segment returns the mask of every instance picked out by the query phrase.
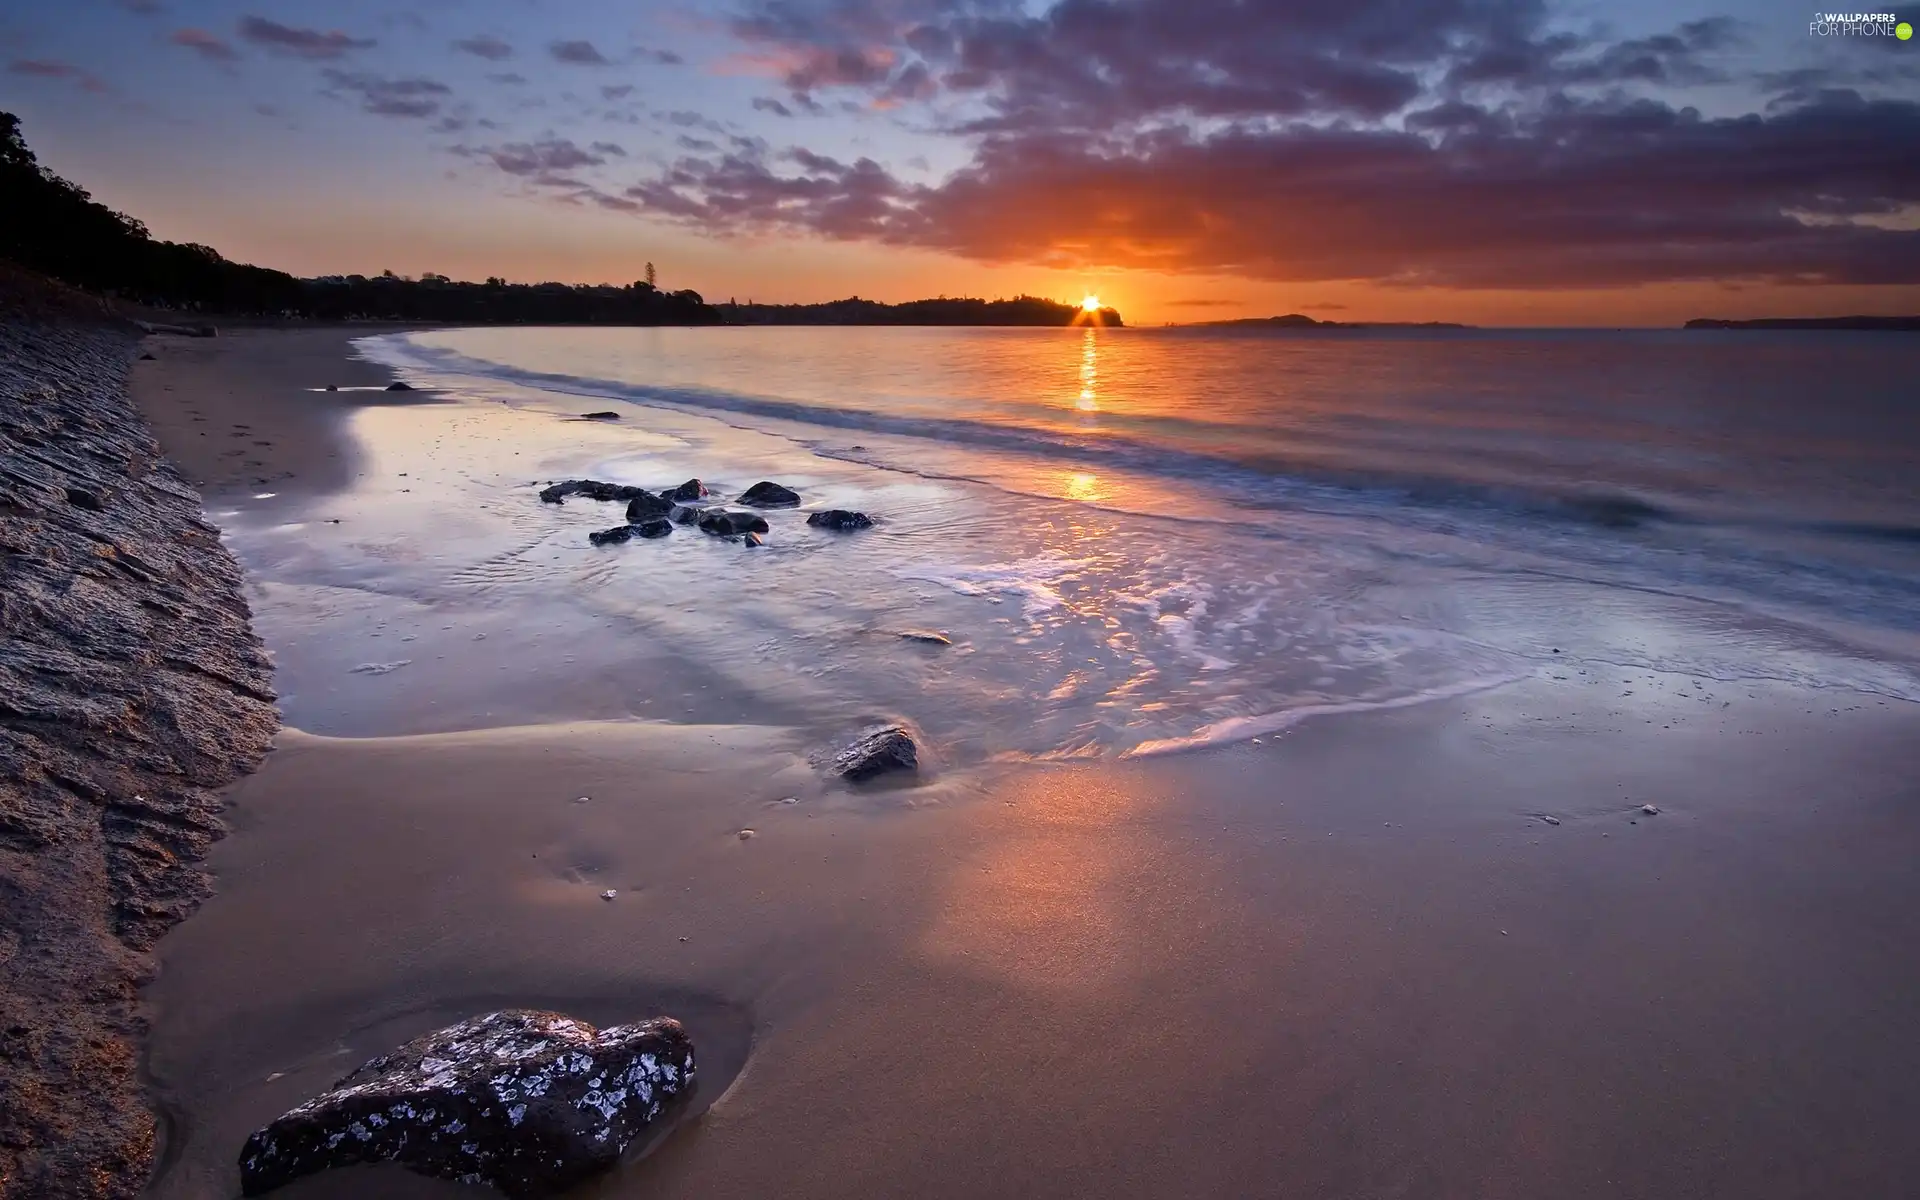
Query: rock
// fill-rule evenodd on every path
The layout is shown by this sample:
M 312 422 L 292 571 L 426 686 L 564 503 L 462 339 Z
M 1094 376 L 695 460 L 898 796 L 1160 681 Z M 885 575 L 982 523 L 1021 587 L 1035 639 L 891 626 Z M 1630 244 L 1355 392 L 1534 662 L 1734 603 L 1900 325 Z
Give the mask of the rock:
M 617 898 L 617 889 L 609 889 L 601 893 L 601 898 L 606 901 L 612 901 Z
M 1658 815 L 1661 811 L 1657 806 L 1650 804 L 1644 804 L 1640 807 L 1640 811 L 1645 815 Z
M 940 632 L 923 630 L 903 630 L 898 634 L 902 639 L 917 642 L 943 646 L 948 646 L 952 644 L 949 637 Z
M 139 357 L 141 361 L 154 361 L 156 357 L 150 353 L 143 352 Z
M 836 509 L 810 514 L 806 523 L 811 526 L 840 531 L 850 531 L 871 528 L 874 522 L 865 513 Z
M 620 420 L 620 413 L 613 411 L 599 411 L 583 414 L 581 419 L 590 420 Z
M 570 1188 L 607 1168 L 676 1101 L 690 1092 L 695 1079 L 694 1048 L 682 1025 L 668 1017 L 600 1030 L 552 1011 L 509 1010 L 483 1015 L 415 1039 L 390 1054 L 373 1059 L 338 1082 L 334 1089 L 292 1110 L 251 1136 L 240 1154 L 241 1180 L 245 1196 L 258 1196 L 301 1177 L 334 1167 L 391 1160 L 421 1174 L 490 1185 L 510 1197 L 542 1197 Z
M 630 525 L 634 536 L 646 539 L 655 539 L 670 535 L 674 527 L 671 521 L 664 517 L 653 517 Z
M 651 493 L 642 491 L 639 495 L 632 497 L 629 501 L 626 515 L 629 523 L 637 524 L 655 518 L 664 518 L 675 508 L 671 502 Z
M 831 767 L 836 775 L 853 782 L 861 782 L 895 771 L 917 771 L 919 765 L 916 745 L 908 732 L 898 725 L 883 725 L 867 730 L 852 744 L 837 754 Z
M 701 480 L 694 478 L 661 493 L 664 498 L 671 501 L 689 501 L 704 498 L 710 493 Z
M 71 487 L 66 487 L 64 491 L 65 498 L 70 505 L 91 511 L 98 512 L 103 511 L 104 505 L 97 494 L 87 489 Z
M 415 390 L 412 386 L 403 381 L 395 381 L 386 386 L 385 391 L 392 392 L 403 392 Z
M 794 507 L 800 503 L 801 499 L 797 493 L 780 485 L 766 481 L 761 481 L 749 488 L 740 498 L 740 503 L 756 507 Z
M 733 536 L 741 534 L 769 532 L 769 527 L 765 519 L 754 513 L 746 513 L 711 507 L 701 512 L 698 521 L 699 528 L 704 532 L 717 536 Z
M 337 392 L 338 388 L 337 385 L 329 384 L 322 389 L 327 392 Z
M 563 503 L 565 498 L 576 495 L 599 501 L 630 501 L 639 497 L 652 495 L 642 488 L 590 480 L 569 480 L 545 487 L 540 493 L 541 501 L 551 503 Z
M 747 547 L 757 547 L 763 545 L 763 541 L 758 534 L 749 532 L 744 535 L 742 539 L 744 543 Z
M 675 505 L 668 514 L 668 519 L 676 524 L 692 524 L 697 522 L 705 510 L 703 506 Z
M 603 530 L 589 533 L 589 541 L 594 546 L 625 543 L 631 539 L 635 532 L 633 525 L 623 525 Z

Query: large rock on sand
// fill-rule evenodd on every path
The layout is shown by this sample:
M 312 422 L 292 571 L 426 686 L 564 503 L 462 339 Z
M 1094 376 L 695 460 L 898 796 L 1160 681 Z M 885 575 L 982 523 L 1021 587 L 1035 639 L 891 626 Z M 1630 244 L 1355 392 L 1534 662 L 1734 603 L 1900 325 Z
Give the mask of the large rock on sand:
M 917 771 L 919 765 L 917 748 L 911 734 L 899 725 L 883 725 L 868 729 L 854 742 L 835 756 L 832 765 L 833 773 L 852 782 L 863 782 L 885 774 Z
M 800 496 L 795 492 L 783 486 L 767 481 L 761 481 L 749 488 L 740 498 L 740 503 L 756 507 L 795 507 L 801 502 Z
M 363 1065 L 329 1090 L 250 1136 L 239 1158 L 244 1195 L 255 1197 L 310 1173 L 353 1164 L 393 1161 L 426 1175 L 490 1185 L 511 1197 L 544 1197 L 562 1191 L 609 1167 L 677 1100 L 690 1093 L 695 1079 L 694 1047 L 680 1023 L 668 1018 L 601 1029 L 550 1011 L 510 1010 L 479 1016 L 422 1037 Z
M 697 477 L 670 489 L 664 490 L 661 494 L 666 500 L 682 502 L 698 500 L 707 497 L 710 491 Z

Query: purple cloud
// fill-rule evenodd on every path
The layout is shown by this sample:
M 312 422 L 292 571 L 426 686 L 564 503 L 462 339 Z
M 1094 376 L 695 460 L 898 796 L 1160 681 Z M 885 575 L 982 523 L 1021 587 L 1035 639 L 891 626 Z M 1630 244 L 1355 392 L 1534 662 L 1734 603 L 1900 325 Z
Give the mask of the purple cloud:
M 227 41 L 208 31 L 195 28 L 184 28 L 169 34 L 168 41 L 172 44 L 193 50 L 207 60 L 226 63 L 238 60 L 239 54 Z
M 248 15 L 238 23 L 239 37 L 277 54 L 312 60 L 335 60 L 355 51 L 370 48 L 376 44 L 373 39 L 355 38 L 337 30 L 325 32 L 287 26 L 261 17 Z
M 10 73 L 31 77 L 72 80 L 86 91 L 99 94 L 109 94 L 112 89 L 103 81 L 75 65 L 60 60 L 44 59 L 16 59 L 9 64 Z
M 490 35 L 482 34 L 452 42 L 452 47 L 462 52 L 493 61 L 500 61 L 512 57 L 514 51 L 511 44 Z
M 447 85 L 426 78 L 389 78 L 365 72 L 347 72 L 329 68 L 322 73 L 334 92 L 350 94 L 358 98 L 363 111 L 377 115 L 404 118 L 425 118 L 439 115 L 444 100 L 452 93 Z
M 580 66 L 608 66 L 613 64 L 589 41 L 583 40 L 554 41 L 547 46 L 551 57 L 561 63 Z
M 498 169 L 508 174 L 547 184 L 570 187 L 583 186 L 573 179 L 558 179 L 559 173 L 584 167 L 602 165 L 607 157 L 597 144 L 593 150 L 583 149 L 568 139 L 549 138 L 529 143 L 510 143 L 490 148 L 482 147 L 477 151 L 489 158 Z M 615 151 L 624 156 L 624 151 L 614 145 Z

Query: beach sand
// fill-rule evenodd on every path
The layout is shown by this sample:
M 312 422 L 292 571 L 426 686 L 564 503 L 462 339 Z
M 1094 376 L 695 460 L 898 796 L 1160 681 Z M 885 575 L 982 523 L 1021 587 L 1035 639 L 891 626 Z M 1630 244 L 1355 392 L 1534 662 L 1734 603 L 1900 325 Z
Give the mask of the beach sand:
M 997 768 L 915 789 L 853 793 L 826 784 L 805 762 L 806 745 L 777 728 L 600 721 L 386 737 L 325 738 L 287 730 L 263 769 L 231 791 L 231 834 L 213 853 L 219 894 L 162 942 L 148 1070 L 166 1119 L 159 1197 L 234 1195 L 244 1136 L 379 1051 L 460 1015 L 508 1004 L 550 1005 L 602 1023 L 674 1012 L 692 1028 L 704 1066 L 695 1112 L 657 1151 L 584 1194 L 633 1197 L 916 1196 L 1896 1197 L 1920 1174 L 1916 935 L 1920 930 L 1920 713 L 1876 696 L 1588 667 L 1416 708 L 1313 719 L 1278 737 L 1161 759 Z M 163 344 L 135 387 L 170 450 L 215 493 L 273 477 L 281 494 L 321 495 L 352 469 L 352 451 L 320 439 L 362 395 L 298 391 L 373 368 L 341 364 L 345 335 L 301 331 Z M 318 1175 L 281 1193 L 300 1197 L 489 1195 L 387 1168 Z M 206 457 L 198 425 L 249 425 L 254 476 Z

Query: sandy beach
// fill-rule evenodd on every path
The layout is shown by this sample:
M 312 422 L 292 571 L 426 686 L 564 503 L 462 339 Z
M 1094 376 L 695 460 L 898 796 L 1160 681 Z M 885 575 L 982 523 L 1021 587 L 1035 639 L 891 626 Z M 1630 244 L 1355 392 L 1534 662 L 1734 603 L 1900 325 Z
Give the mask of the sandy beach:
M 739 711 L 720 687 L 671 722 L 644 719 L 643 701 L 692 687 L 669 655 L 636 648 L 648 670 L 587 688 L 576 705 L 521 679 L 532 656 L 462 657 L 450 641 L 423 671 L 354 685 L 407 684 L 408 702 L 296 696 L 266 766 L 229 792 L 230 835 L 213 851 L 217 895 L 161 943 L 147 1071 L 164 1119 L 156 1197 L 234 1196 L 244 1137 L 376 1053 L 458 1016 L 514 1003 L 555 1008 L 605 1023 L 669 1012 L 685 1020 L 703 1057 L 701 1092 L 689 1117 L 658 1150 L 583 1194 L 608 1197 L 925 1196 L 1904 1197 L 1919 1169 L 1914 937 L 1920 930 L 1920 710 L 1878 694 L 1646 671 L 1594 661 L 1460 698 L 1308 721 L 1258 740 L 1154 759 L 972 765 L 915 788 L 855 793 L 821 778 L 809 736 Z M 354 417 L 395 398 L 375 390 L 392 376 L 347 354 L 351 331 L 298 330 L 158 342 L 133 375 L 135 398 L 212 513 L 247 499 L 308 521 L 369 463 Z M 389 1169 L 353 1169 L 287 1187 L 287 1197 L 487 1195 Z M 261 633 L 285 666 L 292 625 L 267 618 Z

